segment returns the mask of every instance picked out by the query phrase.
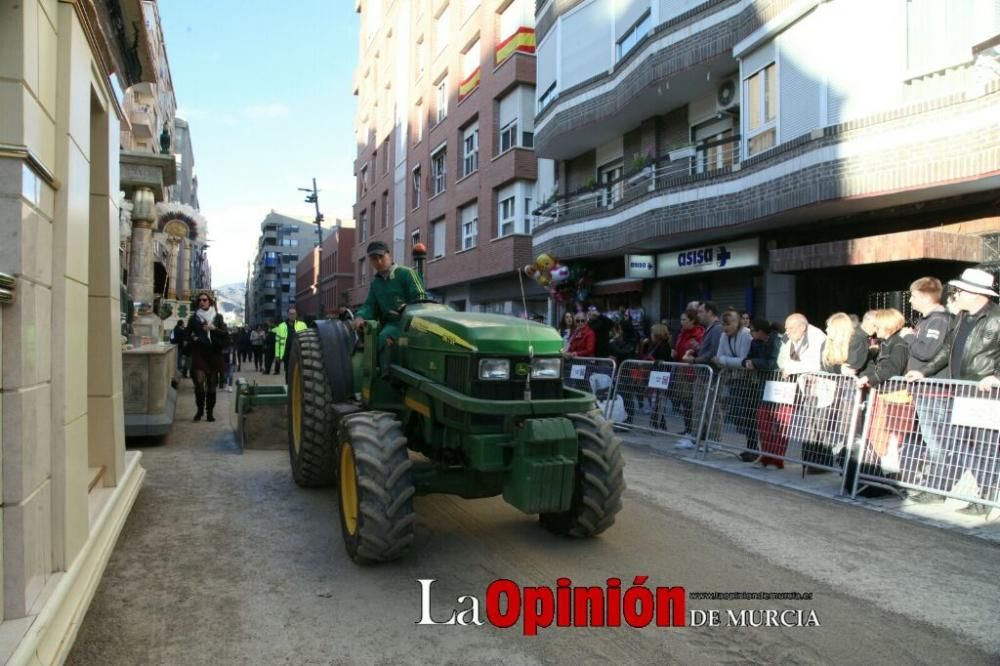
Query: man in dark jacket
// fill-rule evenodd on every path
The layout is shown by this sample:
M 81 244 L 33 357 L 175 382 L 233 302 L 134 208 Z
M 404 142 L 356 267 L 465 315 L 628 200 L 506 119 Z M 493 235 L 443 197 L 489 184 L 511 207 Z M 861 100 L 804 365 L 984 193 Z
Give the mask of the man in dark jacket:
M 610 343 L 611 332 L 615 324 L 595 306 L 588 307 L 588 320 L 587 325 L 594 331 L 595 337 L 595 357 L 600 358 L 606 358 L 612 355 Z
M 909 372 L 906 378 L 913 379 L 936 376 L 947 366 L 948 371 L 944 374 L 952 379 L 976 381 L 980 391 L 991 391 L 1000 386 L 1000 306 L 989 299 L 999 296 L 993 287 L 993 277 L 988 272 L 977 269 L 966 269 L 960 278 L 947 283 L 955 289 L 955 304 L 960 313 L 951 332 L 948 352 L 926 364 L 922 369 Z M 998 454 L 997 447 L 981 428 L 968 428 L 964 436 L 954 440 L 967 442 L 968 452 L 964 458 L 971 461 L 970 465 L 980 491 L 980 497 L 993 501 L 996 496 L 997 473 L 995 467 Z M 971 515 L 985 515 L 990 511 L 985 505 L 973 503 L 958 511 Z
M 910 340 L 907 372 L 921 372 L 931 363 L 938 365 L 947 358 L 949 352 L 948 339 L 953 317 L 941 303 L 943 287 L 939 279 L 932 277 L 923 277 L 910 284 L 910 304 L 913 309 L 922 315 Z M 940 491 L 946 483 L 941 473 L 949 424 L 949 397 L 931 385 L 927 390 L 915 391 L 915 405 L 922 439 L 926 448 L 922 482 L 931 487 Z M 928 492 L 909 493 L 909 499 L 919 503 L 945 502 L 945 496 Z M 942 368 L 929 377 L 935 377 L 945 372 Z

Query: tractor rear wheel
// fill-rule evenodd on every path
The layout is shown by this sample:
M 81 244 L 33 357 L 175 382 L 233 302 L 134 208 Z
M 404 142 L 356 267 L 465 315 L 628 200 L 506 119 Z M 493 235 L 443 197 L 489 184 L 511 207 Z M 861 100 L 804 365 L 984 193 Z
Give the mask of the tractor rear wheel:
M 288 375 L 288 421 L 290 462 L 294 481 L 301 487 L 325 487 L 336 484 L 337 462 L 337 417 L 333 407 L 333 397 L 325 372 L 318 334 L 313 328 L 296 334 L 290 349 Z
M 577 433 L 579 449 L 572 502 L 568 510 L 556 513 L 544 513 L 540 515 L 540 524 L 555 534 L 577 537 L 587 537 L 599 534 L 612 525 L 621 507 L 625 484 L 623 472 L 624 460 L 621 454 L 621 441 L 614 434 L 611 423 L 605 419 L 600 410 L 595 409 L 585 413 L 568 415 Z
M 360 564 L 394 560 L 405 554 L 413 543 L 415 518 L 413 498 L 415 491 L 411 474 L 412 465 L 407 452 L 407 441 L 400 423 L 391 413 L 369 411 L 352 414 L 343 417 L 339 431 L 339 472 L 340 496 L 339 509 L 342 531 L 347 551 L 352 560 Z

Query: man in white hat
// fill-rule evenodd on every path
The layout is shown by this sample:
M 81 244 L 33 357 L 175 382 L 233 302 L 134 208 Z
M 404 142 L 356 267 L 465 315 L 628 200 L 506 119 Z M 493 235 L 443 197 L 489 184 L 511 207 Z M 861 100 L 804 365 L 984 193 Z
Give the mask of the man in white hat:
M 961 277 L 947 283 L 954 289 L 953 304 L 960 311 L 952 330 L 950 353 L 929 363 L 919 371 L 912 371 L 906 375 L 908 379 L 920 379 L 940 372 L 947 364 L 948 372 L 940 374 L 952 379 L 976 381 L 980 390 L 988 391 L 1000 386 L 1000 306 L 990 299 L 998 296 L 993 286 L 993 276 L 986 271 L 971 268 L 963 271 Z M 970 465 L 983 498 L 992 499 L 997 495 L 997 480 L 996 461 L 998 454 L 996 445 L 978 435 L 975 430 L 969 430 L 968 437 Z M 970 504 L 959 512 L 974 515 L 985 515 L 990 510 L 982 504 Z

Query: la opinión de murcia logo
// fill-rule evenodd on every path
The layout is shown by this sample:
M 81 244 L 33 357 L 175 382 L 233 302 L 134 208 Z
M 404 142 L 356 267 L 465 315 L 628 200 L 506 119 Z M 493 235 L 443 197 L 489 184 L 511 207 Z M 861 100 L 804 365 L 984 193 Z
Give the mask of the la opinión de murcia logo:
M 432 588 L 437 579 L 418 579 L 421 593 L 420 617 L 415 623 L 420 625 L 481 626 L 487 623 L 499 628 L 510 628 L 520 623 L 523 636 L 536 636 L 540 629 L 555 627 L 662 627 L 821 627 L 816 611 L 765 609 L 723 610 L 717 609 L 687 609 L 687 593 L 684 587 L 648 586 L 648 576 L 633 577 L 632 585 L 624 588 L 620 578 L 608 578 L 603 586 L 574 586 L 569 578 L 558 578 L 554 589 L 550 586 L 521 586 L 509 579 L 497 579 L 487 586 L 484 603 L 475 595 L 459 595 L 448 615 L 432 608 Z M 790 593 L 728 593 L 742 596 L 724 598 L 809 598 Z M 716 598 L 714 593 L 698 593 L 700 598 Z

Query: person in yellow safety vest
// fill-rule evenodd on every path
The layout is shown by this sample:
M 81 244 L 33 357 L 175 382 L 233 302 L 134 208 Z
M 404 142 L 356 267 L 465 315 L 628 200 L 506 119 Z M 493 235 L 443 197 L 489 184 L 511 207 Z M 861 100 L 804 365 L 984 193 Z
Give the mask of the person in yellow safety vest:
M 291 345 L 291 339 L 299 332 L 306 330 L 309 327 L 303 322 L 297 320 L 297 311 L 294 305 L 288 308 L 288 319 L 272 329 L 275 335 L 275 366 L 274 375 L 279 374 L 283 361 L 287 373 L 287 355 L 290 351 Z

